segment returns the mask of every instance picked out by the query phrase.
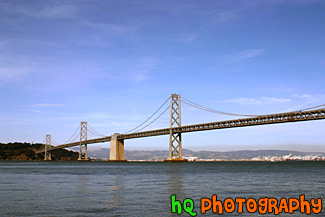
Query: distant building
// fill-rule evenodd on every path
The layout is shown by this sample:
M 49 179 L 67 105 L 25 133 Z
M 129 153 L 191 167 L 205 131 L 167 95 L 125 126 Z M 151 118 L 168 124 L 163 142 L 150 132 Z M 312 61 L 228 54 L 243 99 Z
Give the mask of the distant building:
M 182 157 L 185 159 L 189 161 L 197 161 L 198 159 L 198 157 Z

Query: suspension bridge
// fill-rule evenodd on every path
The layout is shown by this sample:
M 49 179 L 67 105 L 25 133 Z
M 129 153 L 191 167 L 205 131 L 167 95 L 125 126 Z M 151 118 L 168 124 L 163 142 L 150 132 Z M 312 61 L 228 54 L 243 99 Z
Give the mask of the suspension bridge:
M 200 105 L 184 98 L 176 94 L 172 94 L 149 118 L 135 128 L 123 134 L 116 133 L 110 136 L 106 136 L 99 133 L 86 122 L 82 122 L 71 137 L 63 144 L 59 144 L 48 134 L 45 139 L 44 148 L 35 153 L 44 153 L 45 157 L 44 160 L 51 160 L 51 151 L 58 149 L 67 148 L 75 146 L 80 146 L 78 161 L 89 160 L 87 153 L 87 145 L 97 143 L 110 142 L 110 148 L 109 161 L 121 162 L 126 161 L 124 153 L 124 140 L 131 139 L 164 135 L 169 135 L 169 155 L 165 162 L 177 162 L 186 161 L 182 156 L 182 133 L 239 127 L 245 127 L 258 125 L 273 124 L 316 120 L 325 119 L 325 104 L 292 112 L 262 115 L 253 115 L 229 113 L 216 110 Z M 181 102 L 195 108 L 209 112 L 226 115 L 244 117 L 244 118 L 222 121 L 181 126 Z M 170 124 L 169 128 L 155 129 L 157 130 L 142 131 L 147 127 L 159 119 L 159 118 L 170 109 Z M 98 138 L 92 139 L 87 139 L 88 131 L 98 136 Z M 170 105 L 166 107 L 167 102 L 170 101 Z M 53 145 L 55 142 L 56 146 Z M 73 140 L 78 139 L 78 141 Z

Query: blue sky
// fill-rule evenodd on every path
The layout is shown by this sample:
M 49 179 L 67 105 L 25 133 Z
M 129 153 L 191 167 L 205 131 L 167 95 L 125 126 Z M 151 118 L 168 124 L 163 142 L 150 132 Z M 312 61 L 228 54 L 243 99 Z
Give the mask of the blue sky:
M 42 142 L 46 134 L 50 134 L 59 143 L 66 142 L 81 121 L 85 121 L 102 134 L 123 133 L 137 126 L 155 111 L 173 92 L 200 104 L 226 112 L 250 114 L 264 114 L 291 111 L 325 103 L 325 39 L 325 1 L 301 0 L 249 1 L 112 1 L 0 1 L 0 142 L 24 141 L 29 142 Z M 325 151 L 325 121 L 310 122 L 220 130 L 183 134 L 183 148 L 198 150 L 279 149 Z M 194 110 L 183 103 L 182 108 L 182 125 L 209 122 L 235 118 Z M 168 136 L 126 140 L 125 149 L 168 149 Z M 169 126 L 167 113 L 147 129 L 165 128 Z M 108 143 L 92 147 L 110 147 Z

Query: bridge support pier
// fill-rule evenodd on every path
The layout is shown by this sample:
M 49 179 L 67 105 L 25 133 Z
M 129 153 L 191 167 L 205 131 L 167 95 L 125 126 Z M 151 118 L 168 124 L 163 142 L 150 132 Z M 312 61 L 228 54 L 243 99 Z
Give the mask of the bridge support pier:
M 81 122 L 80 129 L 80 145 L 79 156 L 78 161 L 87 161 L 89 160 L 87 154 L 87 144 L 82 144 L 84 143 L 82 142 L 87 140 L 87 122 Z
M 124 139 L 118 139 L 118 133 L 116 133 L 111 136 L 110 147 L 110 151 L 109 162 L 127 162 L 127 160 L 125 160 L 124 151 Z
M 186 162 L 187 160 L 182 157 L 182 144 L 181 133 L 179 132 L 175 132 L 172 127 L 181 127 L 181 108 L 180 95 L 175 94 L 171 94 L 170 115 L 170 132 L 169 151 L 169 155 L 168 159 L 164 160 L 164 162 Z
M 47 161 L 47 160 L 51 160 L 51 152 L 46 150 L 51 146 L 51 135 L 47 134 L 46 137 L 45 151 L 44 155 L 45 154 L 44 160 Z

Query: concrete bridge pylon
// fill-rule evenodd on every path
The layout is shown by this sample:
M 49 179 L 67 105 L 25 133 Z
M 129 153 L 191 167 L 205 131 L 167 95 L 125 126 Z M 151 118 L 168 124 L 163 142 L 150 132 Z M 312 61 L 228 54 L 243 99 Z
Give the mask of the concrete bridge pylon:
M 110 151 L 109 162 L 126 162 L 124 152 L 124 139 L 118 139 L 118 135 L 121 135 L 117 133 L 116 133 L 111 136 L 110 147 Z

